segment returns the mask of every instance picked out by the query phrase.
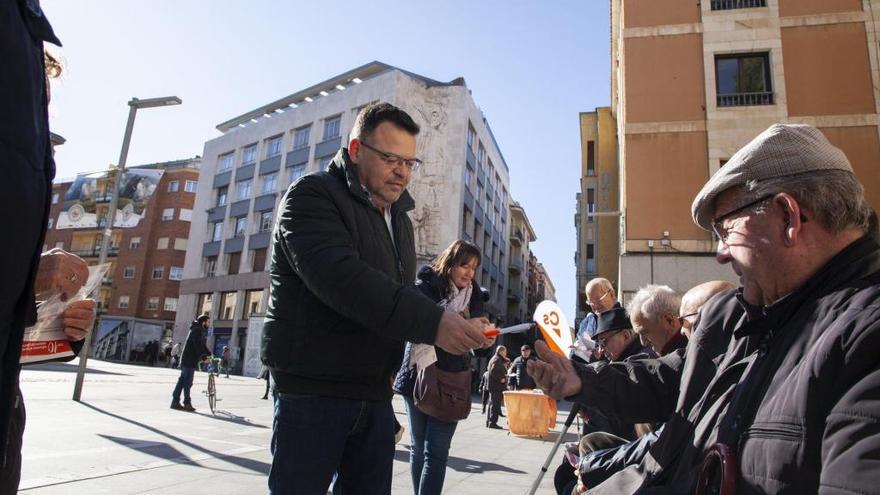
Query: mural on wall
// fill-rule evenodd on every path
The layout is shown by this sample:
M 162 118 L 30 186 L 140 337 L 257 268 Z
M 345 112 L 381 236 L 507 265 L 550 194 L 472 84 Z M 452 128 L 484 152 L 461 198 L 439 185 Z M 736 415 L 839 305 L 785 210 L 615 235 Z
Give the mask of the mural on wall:
M 79 174 L 65 194 L 63 211 L 59 214 L 56 229 L 105 227 L 109 204 L 112 197 L 113 180 L 110 172 Z M 147 203 L 152 196 L 163 174 L 163 170 L 143 169 L 126 169 L 120 184 L 117 206 L 113 227 L 135 227 L 144 216 Z
M 446 148 L 441 141 L 447 126 L 446 98 L 433 92 L 425 92 L 412 114 L 421 128 L 417 143 L 418 156 L 424 161 L 419 173 L 415 175 L 408 189 L 416 202 L 416 208 L 410 213 L 414 230 L 417 258 L 419 262 L 428 262 L 438 255 L 445 246 L 440 245 L 440 223 L 443 206 L 440 199 L 449 196 L 449 181 L 444 180 L 443 174 L 450 168 Z

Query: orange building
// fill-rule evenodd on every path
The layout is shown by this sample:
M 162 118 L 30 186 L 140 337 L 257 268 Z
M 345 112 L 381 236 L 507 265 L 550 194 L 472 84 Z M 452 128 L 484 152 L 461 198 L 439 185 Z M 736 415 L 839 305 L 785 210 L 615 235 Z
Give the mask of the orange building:
M 880 98 L 878 70 L 878 31 L 875 19 L 880 12 L 880 1 L 850 0 L 611 0 L 612 38 L 612 109 L 618 127 L 621 201 L 620 290 L 623 301 L 639 287 L 653 281 L 683 291 L 700 282 L 719 278 L 736 280 L 731 269 L 714 261 L 715 239 L 692 223 L 690 204 L 704 183 L 744 144 L 775 122 L 806 123 L 820 128 L 832 142 L 847 154 L 875 209 L 880 207 L 880 140 L 877 109 Z

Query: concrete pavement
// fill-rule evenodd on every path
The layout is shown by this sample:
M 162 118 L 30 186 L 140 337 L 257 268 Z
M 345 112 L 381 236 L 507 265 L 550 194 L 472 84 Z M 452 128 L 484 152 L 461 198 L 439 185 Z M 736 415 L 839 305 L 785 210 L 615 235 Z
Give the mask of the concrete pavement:
M 151 368 L 90 360 L 81 403 L 70 400 L 77 362 L 25 367 L 21 382 L 28 415 L 20 493 L 29 494 L 253 494 L 267 493 L 266 477 L 272 460 L 268 449 L 272 422 L 271 400 L 260 400 L 265 382 L 245 377 L 217 378 L 219 414 L 211 416 L 203 392 L 207 382 L 206 373 L 197 373 L 193 390 L 194 414 L 169 409 L 171 392 L 178 376 L 177 370 Z M 489 488 L 505 495 L 526 493 L 537 475 L 568 412 L 560 410 L 556 429 L 543 439 L 521 438 L 484 427 L 484 418 L 477 403 L 469 418 L 459 424 L 452 443 L 444 494 L 483 494 Z M 409 437 L 407 433 L 395 451 L 393 494 L 412 494 L 408 462 Z M 554 494 L 552 477 L 561 455 L 557 455 L 538 492 L 543 495 Z M 404 403 L 396 396 L 393 404 L 399 421 L 406 426 Z

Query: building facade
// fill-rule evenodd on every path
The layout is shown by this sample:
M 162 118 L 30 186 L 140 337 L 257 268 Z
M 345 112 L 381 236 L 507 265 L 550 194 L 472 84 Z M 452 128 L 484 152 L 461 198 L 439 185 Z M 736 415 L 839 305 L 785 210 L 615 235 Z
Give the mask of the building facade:
M 612 108 L 618 126 L 621 193 L 620 290 L 624 301 L 639 287 L 652 281 L 667 284 L 680 292 L 709 279 L 736 280 L 732 269 L 714 262 L 715 239 L 692 222 L 689 207 L 697 192 L 734 152 L 774 122 L 813 124 L 846 153 L 874 208 L 880 207 L 880 139 L 877 110 L 880 94 L 877 24 L 880 2 L 869 0 L 715 0 L 700 2 L 681 0 L 612 0 Z
M 208 313 L 213 319 L 210 342 L 216 350 L 229 344 L 235 358 L 243 360 L 245 370 L 259 369 L 258 336 L 248 334 L 251 317 L 265 313 L 269 282 L 268 272 L 275 212 L 284 191 L 302 175 L 324 170 L 340 148 L 347 146 L 349 131 L 358 112 L 369 103 L 383 101 L 404 108 L 422 128 L 417 141 L 417 154 L 425 163 L 408 188 L 417 202 L 411 217 L 415 232 L 418 262 L 428 263 L 459 237 L 473 241 L 484 252 L 478 282 L 490 292 L 489 311 L 496 315 L 505 312 L 507 291 L 509 172 L 490 128 L 461 77 L 445 84 L 378 62 L 372 62 L 217 125 L 222 135 L 205 143 L 201 180 L 193 215 L 192 248 L 187 252 L 174 338 L 182 338 L 196 314 Z
M 185 253 L 189 245 L 190 221 L 194 205 L 199 174 L 200 157 L 190 159 L 138 166 L 133 168 L 160 171 L 161 175 L 136 226 L 113 228 L 107 258 L 110 268 L 103 280 L 98 299 L 99 320 L 93 350 L 95 357 L 121 361 L 146 361 L 146 344 L 155 341 L 158 349 L 170 341 L 178 305 L 179 285 L 183 275 Z M 100 254 L 102 232 L 107 225 L 107 212 L 112 195 L 112 180 L 107 173 L 95 180 L 98 189 L 94 193 L 97 225 L 91 228 L 60 228 L 71 207 L 80 201 L 74 199 L 66 200 L 69 190 L 76 182 L 63 180 L 54 184 L 45 250 L 57 247 L 79 255 L 91 265 L 97 264 Z
M 510 214 L 511 222 L 509 238 L 509 248 L 510 256 L 508 268 L 509 280 L 507 299 L 506 323 L 512 324 L 531 321 L 535 305 L 530 305 L 529 296 L 529 261 L 532 256 L 529 243 L 535 242 L 537 237 L 524 209 L 519 203 L 514 201 L 510 205 Z
M 581 168 L 580 191 L 577 195 L 577 209 L 575 215 L 575 223 L 577 234 L 577 249 L 575 254 L 577 302 L 574 324 L 578 324 L 590 310 L 587 304 L 584 289 L 589 280 L 600 276 L 611 281 L 614 286 L 618 288 L 620 223 L 618 168 L 617 151 L 618 147 L 616 123 L 609 107 L 601 107 L 592 112 L 580 113 L 581 157 Z

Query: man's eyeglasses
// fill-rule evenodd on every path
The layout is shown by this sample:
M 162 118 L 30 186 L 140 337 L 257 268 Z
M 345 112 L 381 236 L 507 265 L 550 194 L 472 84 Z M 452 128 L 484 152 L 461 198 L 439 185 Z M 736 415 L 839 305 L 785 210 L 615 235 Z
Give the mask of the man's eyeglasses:
M 605 348 L 608 341 L 615 336 L 621 332 L 623 330 L 615 330 L 617 331 L 613 331 L 610 335 L 597 339 L 596 338 L 596 343 L 599 348 Z
M 593 300 L 588 299 L 587 301 L 590 306 L 594 306 L 596 305 L 611 293 L 611 290 L 607 290 L 602 296 L 597 299 Z
M 380 150 L 362 141 L 359 141 L 361 145 L 377 154 L 387 165 L 395 168 L 405 164 L 408 169 L 413 173 L 418 172 L 422 164 L 422 160 L 415 158 L 405 158 L 398 155 Z
M 688 319 L 696 316 L 700 313 L 696 312 L 695 312 L 679 316 L 678 319 L 681 325 L 685 325 L 685 322 L 692 323 L 692 322 Z
M 723 221 L 750 208 L 760 205 L 775 196 L 775 194 L 763 196 L 753 201 L 713 219 L 712 228 L 714 233 L 722 242 L 726 243 L 729 236 L 729 228 L 727 228 L 722 225 Z

